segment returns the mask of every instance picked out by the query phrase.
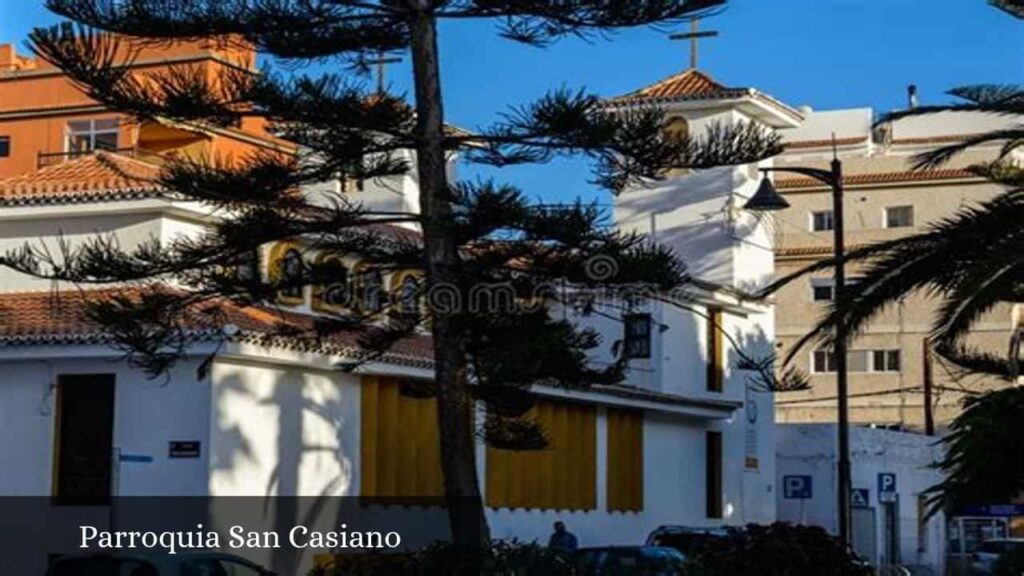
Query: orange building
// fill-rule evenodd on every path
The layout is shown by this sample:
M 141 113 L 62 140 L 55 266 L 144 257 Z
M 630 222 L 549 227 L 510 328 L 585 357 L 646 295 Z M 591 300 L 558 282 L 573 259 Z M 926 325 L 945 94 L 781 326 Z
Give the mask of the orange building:
M 96 150 L 104 150 L 154 163 L 171 154 L 180 154 L 195 158 L 210 157 L 239 157 L 258 149 L 290 151 L 289 145 L 267 133 L 264 120 L 248 117 L 237 128 L 181 123 L 163 119 L 139 121 L 109 110 L 89 97 L 55 66 L 41 58 L 19 55 L 12 45 L 3 43 L 0 47 L 0 179 L 33 172 L 48 165 L 75 160 Z M 123 51 L 132 51 L 129 67 L 142 78 L 172 69 L 195 71 L 215 78 L 229 69 L 255 71 L 255 52 L 235 43 L 200 41 L 134 45 L 124 40 Z

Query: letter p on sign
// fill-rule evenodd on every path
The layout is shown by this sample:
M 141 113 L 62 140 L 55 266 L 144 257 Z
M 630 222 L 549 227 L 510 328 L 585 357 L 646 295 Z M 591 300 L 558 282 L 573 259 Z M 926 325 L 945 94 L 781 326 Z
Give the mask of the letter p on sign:
M 812 477 L 808 475 L 783 476 L 783 486 L 784 498 L 789 499 L 808 499 L 812 498 Z
M 878 490 L 880 494 L 885 493 L 895 493 L 897 490 L 897 478 L 895 473 L 880 473 L 878 476 Z

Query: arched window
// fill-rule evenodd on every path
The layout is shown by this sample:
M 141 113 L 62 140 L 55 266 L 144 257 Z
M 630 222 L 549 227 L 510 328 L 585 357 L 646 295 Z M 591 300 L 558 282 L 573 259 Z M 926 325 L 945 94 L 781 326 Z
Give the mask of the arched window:
M 663 130 L 665 139 L 671 143 L 683 143 L 690 135 L 689 123 L 682 117 L 676 116 L 668 120 Z M 690 173 L 690 169 L 686 168 L 678 167 L 666 170 L 666 177 L 678 177 L 686 175 Z
M 402 313 L 409 314 L 416 314 L 420 313 L 420 298 L 421 284 L 419 273 L 412 271 L 400 271 L 391 276 L 391 282 L 390 291 L 397 310 Z
M 321 254 L 317 260 L 319 271 L 325 281 L 315 286 L 312 305 L 315 310 L 330 312 L 336 312 L 351 306 L 351 289 L 348 271 L 341 256 L 337 254 Z
M 679 140 L 685 140 L 689 135 L 689 123 L 683 118 L 677 116 L 670 119 L 665 125 L 664 132 L 666 139 Z
M 301 281 L 304 274 L 304 265 L 303 258 L 298 245 L 292 242 L 282 242 L 272 247 L 269 263 L 268 275 L 271 282 L 284 284 L 288 284 L 277 291 L 277 299 L 279 303 L 291 306 L 301 305 L 304 301 Z
M 357 266 L 356 282 L 359 308 L 365 313 L 375 313 L 383 310 L 384 304 L 384 289 L 383 276 L 380 270 L 371 267 L 365 264 Z

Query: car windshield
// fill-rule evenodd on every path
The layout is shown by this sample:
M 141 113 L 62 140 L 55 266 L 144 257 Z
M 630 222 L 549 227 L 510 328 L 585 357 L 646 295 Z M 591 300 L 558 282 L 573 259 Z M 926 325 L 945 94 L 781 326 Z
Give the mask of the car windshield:
M 693 556 L 710 543 L 723 538 L 719 535 L 697 532 L 667 532 L 654 535 L 650 543 L 656 546 L 668 547 L 679 551 L 688 556 Z
M 1001 554 L 1010 550 L 1018 548 L 1024 545 L 1024 542 L 999 540 L 991 540 L 982 543 L 979 549 L 980 553 Z
M 608 548 L 604 549 L 592 549 L 580 551 L 577 564 L 580 576 L 621 576 L 634 575 L 649 576 L 676 575 L 682 573 L 684 561 L 682 556 L 674 551 L 655 548 Z

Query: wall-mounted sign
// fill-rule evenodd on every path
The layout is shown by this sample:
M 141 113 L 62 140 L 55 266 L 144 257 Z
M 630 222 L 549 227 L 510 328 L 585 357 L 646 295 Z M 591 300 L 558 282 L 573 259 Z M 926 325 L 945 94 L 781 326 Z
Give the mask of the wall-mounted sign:
M 895 473 L 878 473 L 878 488 L 879 494 L 886 493 L 893 493 L 897 492 L 897 477 Z
M 854 488 L 851 492 L 851 505 L 854 507 L 865 508 L 870 506 L 870 494 L 869 489 L 862 489 Z
M 171 441 L 169 444 L 169 458 L 199 458 L 201 449 L 201 441 Z
M 806 475 L 795 475 L 791 476 L 784 476 L 783 481 L 784 499 L 811 499 L 813 495 L 813 481 L 812 476 Z

